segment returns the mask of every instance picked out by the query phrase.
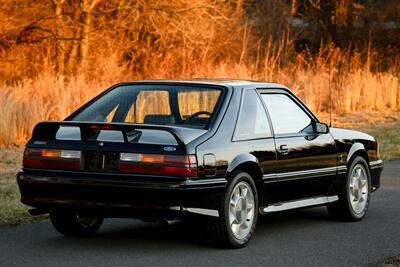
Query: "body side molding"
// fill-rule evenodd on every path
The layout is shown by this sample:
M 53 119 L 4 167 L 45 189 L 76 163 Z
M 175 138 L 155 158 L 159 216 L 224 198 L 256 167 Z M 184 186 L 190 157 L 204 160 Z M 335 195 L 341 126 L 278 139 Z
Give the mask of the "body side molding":
M 178 206 L 174 206 L 169 208 L 171 210 L 184 211 L 197 214 L 209 216 L 214 217 L 219 217 L 219 211 L 217 210 L 200 208 L 182 207 Z
M 267 206 L 267 207 L 262 208 L 262 212 L 264 213 L 268 213 L 287 210 L 300 208 L 314 206 L 326 204 L 333 202 L 338 201 L 338 196 L 334 195 L 336 196 L 323 196 L 303 199 L 285 202 L 272 204 Z
M 340 166 L 338 167 L 332 167 L 316 169 L 301 171 L 297 171 L 281 173 L 276 173 L 264 175 L 263 178 L 264 183 L 279 181 L 282 181 L 298 179 L 303 179 L 319 177 L 320 176 L 335 175 L 339 172 L 345 170 L 343 171 L 347 172 L 347 167 L 345 166 Z
M 382 160 L 375 160 L 377 161 L 373 161 L 369 162 L 369 165 L 371 169 L 382 168 L 383 166 L 384 165 Z

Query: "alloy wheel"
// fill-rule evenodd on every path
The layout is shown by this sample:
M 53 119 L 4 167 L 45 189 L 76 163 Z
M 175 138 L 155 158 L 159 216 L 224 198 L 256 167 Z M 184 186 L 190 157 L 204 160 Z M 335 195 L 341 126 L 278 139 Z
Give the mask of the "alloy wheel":
M 229 221 L 232 233 L 236 238 L 240 240 L 245 238 L 249 233 L 252 227 L 255 213 L 254 194 L 250 186 L 247 182 L 241 181 L 235 186 L 233 190 L 230 198 L 229 209 Z

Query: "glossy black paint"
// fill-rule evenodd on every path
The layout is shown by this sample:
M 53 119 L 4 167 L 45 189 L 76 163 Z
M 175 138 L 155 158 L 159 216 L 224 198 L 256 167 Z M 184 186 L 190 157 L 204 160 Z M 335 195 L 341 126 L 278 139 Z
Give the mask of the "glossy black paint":
M 232 171 L 239 169 L 248 172 L 255 181 L 259 195 L 259 204 L 261 208 L 273 203 L 322 195 L 336 195 L 340 181 L 347 174 L 347 167 L 353 156 L 362 155 L 370 164 L 373 190 L 378 188 L 383 165 L 378 156 L 376 139 L 364 133 L 331 127 L 328 133 L 318 133 L 314 132 L 275 136 L 251 140 L 239 141 L 232 140 L 237 121 L 243 90 L 256 90 L 260 93 L 287 93 L 315 122 L 319 122 L 318 118 L 295 96 L 284 86 L 277 84 L 243 81 L 142 81 L 122 84 L 162 84 L 216 87 L 224 89 L 224 95 L 218 109 L 207 130 L 197 130 L 177 127 L 125 124 L 112 124 L 121 129 L 134 128 L 162 128 L 173 134 L 179 143 L 178 148 L 173 154 L 196 154 L 198 166 L 198 176 L 193 178 L 131 174 L 109 173 L 89 173 L 85 171 L 68 171 L 23 169 L 18 175 L 17 179 L 21 192 L 23 203 L 34 207 L 50 209 L 61 206 L 80 210 L 89 208 L 99 213 L 108 213 L 111 208 L 116 207 L 122 211 L 118 215 L 134 216 L 135 211 L 159 208 L 166 209 L 171 206 L 195 207 L 215 209 L 219 192 L 223 191 Z M 53 140 L 49 137 L 51 128 L 61 124 L 73 124 L 83 128 L 88 122 L 69 122 L 68 118 L 63 122 L 50 122 L 42 123 L 35 127 L 32 138 L 27 144 L 27 148 L 40 147 L 64 149 L 97 150 L 124 152 L 136 152 L 166 154 L 159 146 L 106 142 L 102 148 L 98 147 L 96 142 L 65 141 Z M 47 140 L 46 146 L 34 144 L 38 140 Z

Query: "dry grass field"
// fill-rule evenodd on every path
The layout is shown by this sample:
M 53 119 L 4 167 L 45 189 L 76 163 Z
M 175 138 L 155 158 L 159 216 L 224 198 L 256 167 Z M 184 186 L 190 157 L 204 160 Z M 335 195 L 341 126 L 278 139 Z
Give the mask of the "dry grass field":
M 392 72 L 374 73 L 363 67 L 352 69 L 338 76 L 333 76 L 337 71 L 334 66 L 329 67 L 333 62 L 316 59 L 316 65 L 312 67 L 304 66 L 305 62 L 300 59 L 295 63 L 284 68 L 274 67 L 275 58 L 266 58 L 262 69 L 244 64 L 231 64 L 224 62 L 217 65 L 200 65 L 193 62 L 189 62 L 196 70 L 196 74 L 177 74 L 164 69 L 154 73 L 148 78 L 161 78 L 220 77 L 242 79 L 250 79 L 283 83 L 291 88 L 312 110 L 318 114 L 326 113 L 329 109 L 331 96 L 333 111 L 337 113 L 350 113 L 358 111 L 369 111 L 392 112 L 400 109 L 400 81 L 398 76 Z M 28 138 L 35 124 L 40 121 L 47 120 L 62 120 L 81 105 L 114 83 L 124 80 L 131 80 L 127 77 L 121 78 L 123 74 L 118 75 L 118 68 L 113 71 L 113 62 L 109 62 L 108 71 L 97 79 L 87 81 L 83 76 L 72 76 L 67 83 L 48 72 L 33 79 L 28 78 L 11 85 L 0 84 L 0 140 L 0 146 L 10 146 L 23 144 Z M 134 76 L 130 79 L 140 79 L 144 76 Z M 187 105 L 193 105 L 189 99 Z
M 0 12 L 0 145 L 9 147 L 23 144 L 28 138 L 35 124 L 43 120 L 61 120 L 84 103 L 113 84 L 122 81 L 142 79 L 188 79 L 197 77 L 247 79 L 276 82 L 288 85 L 317 115 L 328 112 L 332 98 L 332 110 L 336 113 L 371 112 L 392 112 L 400 110 L 400 54 L 397 47 L 400 28 L 396 20 L 400 7 L 397 1 L 388 1 L 384 4 L 372 1 L 307 1 L 303 0 L 275 1 L 178 0 L 173 2 L 165 0 L 143 1 L 119 0 L 35 1 L 35 6 L 24 0 L 4 0 Z M 327 18 L 326 12 L 335 15 Z M 188 100 L 188 106 L 195 104 Z
M 335 0 L 314 1 L 306 0 L 269 1 L 219 0 L 76 0 L 72 1 L 58 0 L 2 0 L 0 7 L 0 228 L 45 219 L 28 215 L 28 208 L 20 203 L 18 188 L 15 181 L 16 172 L 21 168 L 23 145 L 29 138 L 36 123 L 45 120 L 62 120 L 81 105 L 112 85 L 122 81 L 149 79 L 181 79 L 206 78 L 246 79 L 281 83 L 292 89 L 324 123 L 329 121 L 328 111 L 333 111 L 333 125 L 360 130 L 374 135 L 380 143 L 381 156 L 385 160 L 400 159 L 400 5 L 399 1 Z M 149 95 L 144 101 L 155 112 L 160 100 Z M 388 260 L 379 266 L 400 266 L 399 257 Z M 207 105 L 207 101 L 195 104 L 189 96 L 185 101 L 187 112 L 194 105 Z
M 247 79 L 282 83 L 290 88 L 317 114 L 327 123 L 327 113 L 332 109 L 334 124 L 363 130 L 374 134 L 381 143 L 382 154 L 385 159 L 399 158 L 400 104 L 400 53 L 398 47 L 400 32 L 400 4 L 396 1 L 327 0 L 323 1 L 293 0 L 289 1 L 165 0 L 79 0 L 73 1 L 55 0 L 51 1 L 3 0 L 0 9 L 0 200 L 7 205 L 0 205 L 1 225 L 15 223 L 21 219 L 3 219 L 24 214 L 25 210 L 18 202 L 14 177 L 20 163 L 21 147 L 29 138 L 36 123 L 45 120 L 61 120 L 84 103 L 117 82 L 144 79 L 176 79 L 209 78 Z M 155 112 L 160 100 L 150 96 L 143 102 Z M 187 113 L 194 105 L 207 105 L 207 101 L 201 103 L 193 102 L 189 96 L 185 101 Z
M 394 257 L 387 260 L 383 263 L 378 264 L 377 267 L 399 267 L 400 265 L 400 256 L 396 256 L 398 257 Z

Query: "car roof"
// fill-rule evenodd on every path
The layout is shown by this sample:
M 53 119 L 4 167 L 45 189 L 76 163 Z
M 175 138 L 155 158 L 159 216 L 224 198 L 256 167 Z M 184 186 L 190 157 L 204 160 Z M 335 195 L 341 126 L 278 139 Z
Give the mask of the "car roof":
M 129 84 L 133 84 L 137 83 L 141 84 L 146 83 L 152 84 L 150 83 L 180 84 L 178 83 L 185 84 L 194 84 L 211 85 L 231 87 L 236 88 L 234 87 L 255 86 L 260 88 L 289 89 L 285 86 L 277 83 L 262 82 L 260 81 L 246 80 L 224 79 L 215 79 L 199 78 L 194 79 L 186 80 L 140 80 L 128 82 Z

